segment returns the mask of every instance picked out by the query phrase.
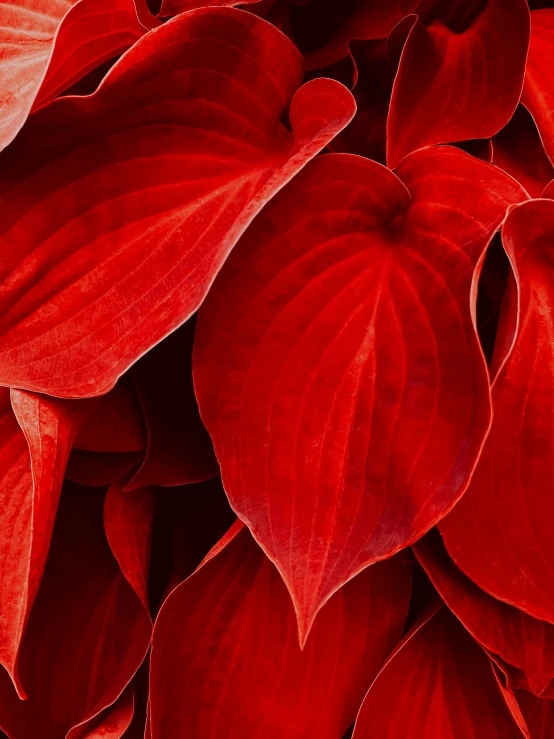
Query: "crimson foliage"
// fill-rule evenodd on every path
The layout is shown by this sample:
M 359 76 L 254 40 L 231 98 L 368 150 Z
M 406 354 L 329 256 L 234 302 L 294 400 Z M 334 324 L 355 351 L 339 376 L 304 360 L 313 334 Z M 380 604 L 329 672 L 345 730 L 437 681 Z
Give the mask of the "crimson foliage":
M 18 739 L 552 739 L 554 728 L 554 0 L 243 0 L 129 0 L 0 0 L 0 733 Z

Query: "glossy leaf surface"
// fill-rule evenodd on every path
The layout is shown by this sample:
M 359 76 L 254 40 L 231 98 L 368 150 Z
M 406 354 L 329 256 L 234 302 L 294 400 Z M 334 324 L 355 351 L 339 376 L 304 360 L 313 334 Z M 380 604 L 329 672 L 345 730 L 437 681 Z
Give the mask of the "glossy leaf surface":
M 452 614 L 443 608 L 407 636 L 391 657 L 369 690 L 357 719 L 353 739 L 436 739 L 440 737 L 452 739 L 521 739 L 521 735 L 504 702 L 494 677 L 489 659 L 475 643 Z
M 394 85 L 388 121 L 387 162 L 393 168 L 407 154 L 426 145 L 491 137 L 509 121 L 521 96 L 529 38 L 529 11 L 525 0 L 488 0 L 483 11 L 467 26 L 456 17 L 466 6 L 463 2 L 437 3 L 443 12 L 427 26 L 419 19 L 413 24 L 404 47 Z M 449 18 L 449 9 L 454 11 Z
M 105 393 L 135 360 L 181 324 L 196 310 L 231 248 L 259 209 L 350 120 L 355 110 L 352 95 L 333 80 L 315 80 L 300 88 L 289 111 L 294 135 L 279 120 L 302 78 L 301 59 L 295 48 L 279 31 L 255 16 L 226 7 L 185 13 L 143 37 L 113 68 L 93 96 L 61 98 L 37 113 L 13 146 L 0 157 L 0 248 L 5 256 L 0 274 L 3 285 L 0 351 L 0 383 L 66 397 L 84 397 Z
M 540 619 L 554 623 L 554 543 L 551 532 L 552 490 L 554 483 L 554 397 L 552 328 L 554 319 L 554 272 L 552 259 L 554 220 L 554 201 L 537 199 L 511 210 L 503 229 L 503 243 L 514 268 L 519 294 L 518 331 L 513 349 L 495 381 L 493 388 L 494 424 L 470 486 L 460 503 L 440 526 L 449 553 L 461 569 L 484 590 Z
M 464 490 L 490 424 L 489 382 L 471 316 L 475 270 L 487 243 L 503 219 L 507 205 L 525 197 L 522 189 L 502 172 L 450 147 L 422 150 L 405 160 L 395 175 L 377 163 L 344 154 L 320 157 L 268 206 L 238 245 L 200 312 L 195 342 L 195 383 L 202 417 L 213 438 L 230 502 L 279 569 L 292 594 L 303 640 L 319 608 L 341 585 L 367 565 L 388 556 L 418 538 L 449 510 Z
M 320 613 L 303 652 L 299 649 L 294 611 L 282 579 L 245 528 L 238 525 L 203 566 L 170 595 L 158 617 L 154 633 L 151 672 L 151 739 L 178 736 L 182 739 L 204 739 L 215 736 L 245 739 L 263 736 L 269 739 L 334 739 L 341 736 L 353 720 L 359 704 L 369 684 L 400 635 L 406 617 L 410 590 L 410 566 L 396 558 L 369 568 L 333 597 Z

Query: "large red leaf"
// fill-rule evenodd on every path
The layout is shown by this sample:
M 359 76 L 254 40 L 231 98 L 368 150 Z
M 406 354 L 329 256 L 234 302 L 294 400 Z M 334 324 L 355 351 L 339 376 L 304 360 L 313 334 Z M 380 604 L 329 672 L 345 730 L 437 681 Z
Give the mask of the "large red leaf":
M 387 162 L 392 168 L 408 153 L 426 145 L 478 138 L 488 138 L 497 133 L 510 119 L 521 96 L 529 38 L 529 11 L 525 0 L 488 0 L 483 10 L 467 27 L 465 13 L 478 4 L 458 1 L 453 3 L 430 3 L 439 6 L 440 12 L 427 27 L 419 18 L 411 29 L 404 47 L 393 89 L 388 121 Z
M 509 712 L 496 683 L 488 657 L 473 641 L 454 616 L 443 608 L 410 633 L 388 661 L 368 692 L 357 719 L 353 739 L 442 739 L 521 739 L 521 735 Z
M 43 104 L 102 62 L 121 53 L 141 37 L 148 29 L 138 20 L 134 0 L 14 0 L 0 3 L 0 150 L 12 141 L 24 123 L 32 108 Z M 148 17 L 144 13 L 143 22 Z
M 139 598 L 123 575 L 105 537 L 103 525 L 103 491 L 70 486 L 65 489 L 60 502 L 46 568 L 22 642 L 19 661 L 21 679 L 29 698 L 23 702 L 17 697 L 5 672 L 0 675 L 0 726 L 13 739 L 60 739 L 72 728 L 92 718 L 118 698 L 143 660 L 149 644 L 151 623 Z
M 246 527 L 236 527 L 202 567 L 171 594 L 163 606 L 154 628 L 150 700 L 152 739 L 205 739 L 216 736 L 228 739 L 310 739 L 339 739 L 353 720 L 365 691 L 401 634 L 407 613 L 410 588 L 410 566 L 399 558 L 371 566 L 332 598 L 320 613 L 303 652 L 299 650 L 294 610 L 280 575 L 253 540 Z
M 527 196 L 506 174 L 453 148 L 440 147 L 420 151 L 406 159 L 395 174 L 376 163 L 343 154 L 319 157 L 265 209 L 243 238 L 201 309 L 195 342 L 195 383 L 203 420 L 212 435 L 230 503 L 282 573 L 294 600 L 302 640 L 321 605 L 345 582 L 365 566 L 390 555 L 419 537 L 450 509 L 464 490 L 490 424 L 489 380 L 472 319 L 477 266 L 487 244 L 504 217 L 506 206 Z
M 478 587 L 456 567 L 445 551 L 439 535 L 432 532 L 414 546 L 416 555 L 443 599 L 477 641 L 490 652 L 493 659 L 499 658 L 498 663 L 506 674 L 508 686 L 515 688 L 521 687 L 529 689 L 539 695 L 545 691 L 554 676 L 554 625 L 540 621 L 509 605 L 493 598 Z
M 195 322 L 190 320 L 143 357 L 132 370 L 137 386 L 148 428 L 148 446 L 143 464 L 128 486 L 133 488 L 148 485 L 176 486 L 208 479 L 219 474 L 219 469 L 211 440 L 200 418 L 192 381 L 192 352 Z
M 289 112 L 294 135 L 279 120 L 302 78 L 301 58 L 288 39 L 266 22 L 240 10 L 217 8 L 187 12 L 146 35 L 114 66 L 94 96 L 59 99 L 35 115 L 16 142 L 0 158 L 0 247 L 4 256 L 0 276 L 3 286 L 0 355 L 0 383 L 62 396 L 90 396 L 106 392 L 133 362 L 187 319 L 203 299 L 213 279 L 235 242 L 261 207 L 352 118 L 355 106 L 351 94 L 338 82 L 320 79 L 307 83 L 295 95 Z
M 499 599 L 512 604 L 534 616 L 554 623 L 554 544 L 550 522 L 553 513 L 551 492 L 554 484 L 554 402 L 552 325 L 553 321 L 554 273 L 551 255 L 554 224 L 554 200 L 535 200 L 512 209 L 503 228 L 503 242 L 515 272 L 519 295 L 518 329 L 513 349 L 496 378 L 493 387 L 494 424 L 472 481 L 463 499 L 441 526 L 447 549 L 457 565 L 483 589 Z M 505 314 L 511 307 L 503 306 Z
M 0 524 L 1 534 L 0 557 L 0 662 L 6 667 L 20 694 L 24 695 L 17 670 L 17 657 L 24 628 L 37 592 L 46 560 L 66 463 L 74 436 L 84 417 L 73 404 L 21 391 L 12 391 L 10 405 L 10 392 L 3 388 L 0 394 L 0 442 L 2 466 L 0 486 Z
M 554 9 L 544 9 L 531 12 L 531 36 L 522 99 L 523 104 L 528 108 L 534 119 L 542 139 L 545 150 L 551 162 L 554 162 Z

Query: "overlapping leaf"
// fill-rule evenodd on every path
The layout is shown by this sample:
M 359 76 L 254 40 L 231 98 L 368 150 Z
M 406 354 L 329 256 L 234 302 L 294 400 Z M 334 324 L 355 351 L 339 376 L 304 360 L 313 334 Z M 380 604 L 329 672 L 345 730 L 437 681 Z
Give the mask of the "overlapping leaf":
M 441 736 L 453 739 L 521 739 L 521 735 L 504 702 L 495 680 L 489 660 L 454 617 L 443 608 L 408 635 L 389 660 L 369 690 L 357 719 L 353 739 L 436 739 Z
M 446 553 L 438 535 L 430 534 L 414 546 L 415 553 L 444 601 L 479 643 L 488 650 L 506 674 L 510 688 L 526 688 L 539 695 L 547 689 L 554 676 L 554 625 L 536 619 L 501 601 L 497 601 L 479 588 L 455 566 Z
M 407 613 L 410 588 L 410 565 L 396 558 L 367 569 L 332 598 L 319 615 L 303 652 L 299 649 L 294 611 L 280 575 L 251 537 L 247 528 L 237 525 L 200 568 L 168 597 L 157 620 L 153 640 L 150 707 L 152 739 L 174 737 L 198 739 L 224 735 L 227 739 L 253 739 L 260 736 L 270 739 L 334 739 L 341 736 L 353 720 L 358 706 L 370 682 L 400 636 Z
M 294 99 L 290 112 L 294 135 L 278 120 L 301 80 L 301 61 L 297 51 L 281 33 L 261 19 L 234 9 L 218 8 L 185 13 L 144 37 L 114 66 L 98 92 L 90 97 L 60 99 L 37 114 L 0 161 L 0 247 L 4 255 L 0 277 L 3 284 L 0 353 L 0 383 L 66 396 L 89 396 L 106 392 L 131 363 L 187 319 L 198 306 L 232 246 L 261 206 L 341 129 L 355 112 L 351 93 L 332 80 L 317 80 L 303 86 Z
M 510 119 L 521 96 L 529 38 L 529 11 L 525 0 L 489 0 L 485 3 L 463 2 L 442 3 L 433 0 L 422 4 L 423 16 L 414 22 L 404 47 L 393 89 L 387 128 L 387 163 L 393 168 L 408 153 L 426 145 L 489 137 L 497 133 Z M 423 22 L 428 14 L 428 26 Z
M 105 538 L 102 515 L 103 496 L 101 492 L 69 484 L 62 494 L 46 568 L 22 642 L 19 663 L 20 678 L 29 698 L 23 701 L 18 698 L 6 673 L 0 674 L 0 727 L 13 739 L 58 739 L 74 727 L 92 718 L 118 698 L 142 662 L 149 644 L 151 625 L 143 605 L 121 572 Z
M 489 382 L 471 316 L 477 266 L 487 244 L 502 220 L 507 206 L 526 197 L 522 189 L 502 172 L 453 148 L 424 149 L 405 160 L 395 175 L 377 163 L 343 154 L 318 158 L 269 204 L 238 245 L 200 312 L 195 342 L 195 383 L 202 416 L 212 436 L 231 504 L 281 571 L 294 600 L 302 640 L 318 610 L 333 592 L 368 564 L 388 556 L 418 538 L 451 508 L 464 490 L 490 425 Z
M 134 0 L 13 0 L 0 3 L 0 150 L 12 141 L 24 123 L 33 106 L 39 107 L 102 62 L 118 55 L 140 38 L 156 21 L 144 10 L 139 21 Z
M 21 391 L 12 391 L 10 404 L 10 391 L 2 389 L 0 396 L 0 421 L 1 497 L 0 524 L 2 532 L 2 545 L 0 549 L 0 661 L 8 671 L 21 695 L 25 693 L 18 676 L 17 658 L 24 628 L 37 592 L 45 564 L 67 460 L 73 439 L 83 417 L 79 409 L 69 403 Z
M 517 333 L 513 349 L 496 378 L 493 388 L 494 423 L 473 479 L 463 499 L 441 526 L 447 549 L 457 565 L 483 589 L 497 598 L 512 604 L 535 617 L 554 623 L 554 543 L 551 532 L 554 430 L 553 412 L 554 398 L 552 369 L 554 273 L 552 258 L 554 219 L 554 201 L 536 200 L 521 205 L 511 211 L 503 228 L 503 242 L 512 263 L 517 281 L 519 306 L 512 301 L 504 307 L 504 319 L 511 324 L 511 314 L 519 308 Z

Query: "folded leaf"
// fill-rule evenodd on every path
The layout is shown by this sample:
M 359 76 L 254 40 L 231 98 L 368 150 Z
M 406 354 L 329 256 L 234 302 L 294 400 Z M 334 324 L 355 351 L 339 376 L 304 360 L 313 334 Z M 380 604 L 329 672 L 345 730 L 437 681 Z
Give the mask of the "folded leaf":
M 498 599 L 508 602 L 535 617 L 554 623 L 554 543 L 551 530 L 552 500 L 551 491 L 554 484 L 554 397 L 552 323 L 553 319 L 554 273 L 551 257 L 554 223 L 554 200 L 534 200 L 511 210 L 502 231 L 503 243 L 512 264 L 517 282 L 519 311 L 517 333 L 513 349 L 496 378 L 493 388 L 494 423 L 475 474 L 464 497 L 440 527 L 448 551 L 458 566 L 480 587 Z
M 127 487 L 129 489 L 149 485 L 173 486 L 202 481 L 220 474 L 210 437 L 200 419 L 192 381 L 192 351 L 195 325 L 192 320 L 187 323 L 146 354 L 132 369 L 148 427 L 148 446 L 143 464 Z
M 503 219 L 508 205 L 526 197 L 523 190 L 503 172 L 453 148 L 439 147 L 420 151 L 406 159 L 395 174 L 375 162 L 343 154 L 319 157 L 270 203 L 243 238 L 201 308 L 195 341 L 195 384 L 202 417 L 211 434 L 231 505 L 278 567 L 293 597 L 303 641 L 320 606 L 344 583 L 369 564 L 390 555 L 417 539 L 452 507 L 466 487 L 490 424 L 489 380 L 472 319 L 478 266 L 486 245 Z
M 450 739 L 521 739 L 521 735 L 504 702 L 495 680 L 488 657 L 473 641 L 454 616 L 443 608 L 408 635 L 388 661 L 367 693 L 356 722 L 353 739 L 435 739 L 444 737 Z
M 103 523 L 103 492 L 70 484 L 65 488 L 61 498 L 46 568 L 22 642 L 19 661 L 20 676 L 29 700 L 22 701 L 17 697 L 6 673 L 0 674 L 0 727 L 13 739 L 61 739 L 72 728 L 92 718 L 115 701 L 129 682 L 144 658 L 150 642 L 151 623 L 139 598 L 122 573 L 105 537 Z
M 0 151 L 13 140 L 24 123 L 33 106 L 38 107 L 54 97 L 100 63 L 121 53 L 146 33 L 147 28 L 139 21 L 133 0 L 31 0 L 12 0 L 0 4 L 0 90 Z
M 522 99 L 522 103 L 528 108 L 534 119 L 541 137 L 547 155 L 554 164 L 554 93 L 553 89 L 554 79 L 554 9 L 542 9 L 531 11 L 531 34 Z
M 108 391 L 120 375 L 145 352 L 184 322 L 197 308 L 235 242 L 261 207 L 353 117 L 355 107 L 351 94 L 336 81 L 319 79 L 306 84 L 296 93 L 289 112 L 294 135 L 279 120 L 302 77 L 301 58 L 289 40 L 269 24 L 253 15 L 229 8 L 207 8 L 181 15 L 143 37 L 111 70 L 94 96 L 61 98 L 37 113 L 13 146 L 0 157 L 0 245 L 3 255 L 0 277 L 3 287 L 0 327 L 0 383 L 67 397 L 93 396 Z
M 439 535 L 432 532 L 413 546 L 415 554 L 445 602 L 476 640 L 491 653 L 492 658 L 500 657 L 498 664 L 506 674 L 508 686 L 512 688 L 525 688 L 541 695 L 554 677 L 554 625 L 540 621 L 509 605 L 493 598 L 478 587 L 456 567 L 446 552 Z
M 3 388 L 0 393 L 0 442 L 2 465 L 0 488 L 0 526 L 2 534 L 0 553 L 0 662 L 6 667 L 20 695 L 24 696 L 25 692 L 18 675 L 17 658 L 23 631 L 38 589 L 46 560 L 66 464 L 72 442 L 78 427 L 85 417 L 74 404 L 12 389 L 10 405 L 10 392 Z
M 231 739 L 310 739 L 337 739 L 352 722 L 364 692 L 400 636 L 406 618 L 410 591 L 410 566 L 397 558 L 370 567 L 340 591 L 321 611 L 303 652 L 299 650 L 294 610 L 280 575 L 252 538 L 247 528 L 238 524 L 198 570 L 169 596 L 158 617 L 153 637 L 150 708 L 152 739 L 205 739 L 219 735 Z
M 525 0 L 488 0 L 482 11 L 467 25 L 468 17 L 464 14 L 477 4 L 458 1 L 451 3 L 431 3 L 439 6 L 439 11 L 431 14 L 432 20 L 427 27 L 419 18 L 410 30 L 401 58 L 393 89 L 387 127 L 387 162 L 392 168 L 407 154 L 426 145 L 491 137 L 509 121 L 521 97 L 529 39 L 529 11 Z

